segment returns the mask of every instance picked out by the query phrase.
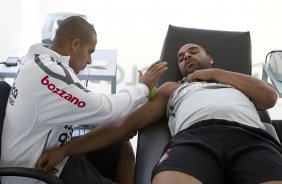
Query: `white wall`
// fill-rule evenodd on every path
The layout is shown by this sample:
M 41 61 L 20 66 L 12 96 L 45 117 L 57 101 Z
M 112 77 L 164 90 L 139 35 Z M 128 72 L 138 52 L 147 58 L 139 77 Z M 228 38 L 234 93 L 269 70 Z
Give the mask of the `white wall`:
M 141 68 L 158 59 L 162 43 L 169 24 L 180 26 L 211 29 L 247 31 L 251 32 L 253 51 L 253 63 L 262 62 L 267 52 L 273 49 L 281 48 L 282 38 L 281 33 L 280 13 L 282 1 L 278 0 L 262 0 L 258 1 L 254 0 L 199 0 L 195 1 L 187 0 L 176 0 L 172 1 L 158 0 L 144 0 L 140 1 L 132 0 L 105 0 L 101 1 L 95 0 L 51 0 L 47 1 L 31 0 L 14 0 L 3 3 L 0 8 L 1 12 L 0 20 L 2 24 L 1 37 L 2 41 L 0 55 L 1 60 L 5 59 L 10 51 L 17 47 L 29 45 L 41 39 L 40 30 L 46 14 L 56 12 L 72 12 L 84 14 L 88 16 L 88 20 L 93 22 L 98 33 L 98 48 L 118 48 L 118 63 L 129 72 L 134 64 Z
M 14 0 L 10 1 L 4 1 L 6 2 L 1 1 L 0 12 L 0 22 L 1 26 L 0 37 L 0 62 L 4 62 L 10 53 L 18 43 L 22 44 L 21 43 L 23 35 L 22 16 L 21 17 L 22 8 L 21 4 L 22 4 L 21 0 Z
M 97 48 L 114 48 L 118 50 L 118 64 L 125 75 L 124 79 L 118 74 L 119 83 L 117 89 L 132 82 L 132 78 L 136 75 L 135 68 L 143 68 L 159 58 L 161 47 L 169 24 L 180 26 L 209 29 L 227 30 L 234 31 L 250 31 L 252 39 L 253 64 L 263 62 L 265 56 L 270 50 L 277 49 L 282 49 L 282 39 L 281 32 L 282 24 L 280 23 L 282 0 L 196 0 L 176 0 L 172 1 L 168 0 L 144 0 L 140 1 L 134 0 L 59 0 L 51 0 L 47 1 L 39 0 L 13 0 L 4 2 L 0 8 L 1 32 L 0 39 L 2 43 L 0 46 L 0 62 L 5 60 L 11 51 L 19 47 L 24 48 L 33 43 L 41 41 L 41 27 L 47 13 L 62 12 L 70 12 L 79 13 L 87 15 L 89 21 L 93 23 L 98 33 L 98 43 Z M 278 112 L 274 110 L 273 116 L 277 117 L 282 116 Z M 262 67 L 256 67 L 255 72 L 260 72 Z M 280 108 L 281 104 L 279 101 L 278 105 Z

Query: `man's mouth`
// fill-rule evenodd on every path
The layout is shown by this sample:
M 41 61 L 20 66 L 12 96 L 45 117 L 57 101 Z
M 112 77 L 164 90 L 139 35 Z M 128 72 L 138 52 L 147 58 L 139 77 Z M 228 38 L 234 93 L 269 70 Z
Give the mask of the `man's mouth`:
M 185 66 L 185 68 L 190 67 L 195 64 L 196 60 L 192 59 L 190 60 L 188 60 Z

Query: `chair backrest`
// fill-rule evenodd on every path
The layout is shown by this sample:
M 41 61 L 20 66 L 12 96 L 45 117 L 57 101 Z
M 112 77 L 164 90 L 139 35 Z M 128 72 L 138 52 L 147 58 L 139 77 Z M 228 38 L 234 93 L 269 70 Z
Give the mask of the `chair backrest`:
M 250 75 L 251 73 L 251 40 L 249 31 L 244 32 L 228 31 L 209 30 L 190 28 L 180 27 L 169 25 L 165 40 L 164 41 L 160 59 L 168 62 L 168 70 L 164 75 L 163 74 L 158 82 L 158 86 L 168 81 L 179 81 L 182 77 L 179 70 L 177 62 L 177 52 L 181 46 L 187 43 L 195 43 L 203 46 L 214 59 L 214 63 L 213 67 L 219 68 L 231 71 L 238 72 Z M 138 132 L 138 137 L 136 161 L 135 180 L 135 184 L 146 184 L 150 183 L 151 172 L 161 155 L 163 148 L 170 138 L 169 131 L 167 125 L 167 119 L 163 117 L 163 119 L 143 129 Z M 269 122 L 271 121 L 267 112 L 263 111 L 264 112 L 258 112 L 262 115 L 263 121 Z
M 207 51 L 214 59 L 214 63 L 213 67 L 225 69 L 226 70 L 238 72 L 251 75 L 251 40 L 249 32 L 239 32 L 225 31 L 209 30 L 190 28 L 179 27 L 175 26 L 169 25 L 165 40 L 164 41 L 160 59 L 168 62 L 168 70 L 160 79 L 158 85 L 168 81 L 177 81 L 181 79 L 181 75 L 177 63 L 177 52 L 181 46 L 187 43 L 195 43 L 200 45 L 204 47 Z
M 11 88 L 11 86 L 5 81 L 0 80 L 0 139 L 2 136 L 2 132 L 4 119 L 5 115 L 6 107 L 7 103 Z M 0 159 L 1 157 L 1 138 L 0 140 Z
M 1 167 L 0 170 L 0 184 L 1 184 L 1 176 L 18 176 L 31 178 L 38 179 L 46 183 L 53 184 L 63 184 L 63 181 L 61 180 L 56 176 L 54 174 L 39 170 L 33 168 L 15 167 Z M 11 89 L 11 87 L 7 82 L 3 81 L 0 78 L 0 138 L 3 138 L 2 137 L 3 125 L 5 116 L 6 108 L 7 103 Z M 1 157 L 1 139 L 0 140 L 0 159 Z

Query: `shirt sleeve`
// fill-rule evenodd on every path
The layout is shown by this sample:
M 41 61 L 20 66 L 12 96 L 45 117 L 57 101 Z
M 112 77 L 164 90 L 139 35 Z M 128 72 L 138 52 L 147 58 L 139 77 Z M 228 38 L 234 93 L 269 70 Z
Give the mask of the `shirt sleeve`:
M 104 94 L 80 88 L 77 85 L 73 84 L 68 85 L 62 81 L 49 77 L 48 80 L 43 81 L 38 87 L 42 89 L 36 91 L 40 92 L 38 98 L 42 100 L 36 100 L 39 102 L 38 106 L 40 111 L 39 120 L 48 126 L 51 124 L 57 125 L 58 124 L 69 124 L 75 125 L 77 124 L 82 125 L 97 124 L 113 120 L 124 115 L 133 109 L 137 107 L 146 101 L 149 91 L 146 85 L 140 83 L 134 86 L 129 86 L 121 90 L 116 94 Z

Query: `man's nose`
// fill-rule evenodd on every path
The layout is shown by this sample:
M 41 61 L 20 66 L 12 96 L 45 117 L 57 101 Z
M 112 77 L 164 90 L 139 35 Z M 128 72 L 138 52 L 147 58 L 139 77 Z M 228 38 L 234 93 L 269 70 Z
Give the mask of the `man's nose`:
M 92 58 L 90 56 L 90 60 L 89 58 L 87 64 L 91 64 L 92 62 Z
M 184 60 L 187 61 L 191 56 L 191 54 L 187 52 L 186 52 L 184 56 Z

